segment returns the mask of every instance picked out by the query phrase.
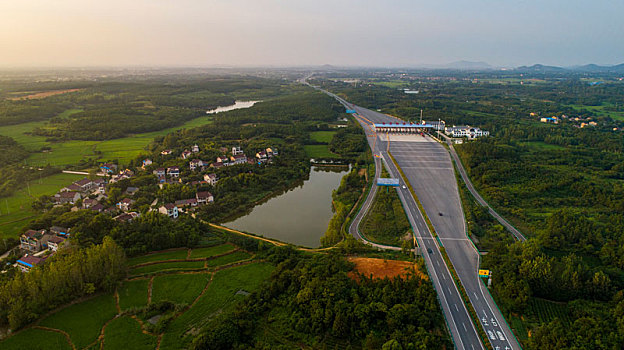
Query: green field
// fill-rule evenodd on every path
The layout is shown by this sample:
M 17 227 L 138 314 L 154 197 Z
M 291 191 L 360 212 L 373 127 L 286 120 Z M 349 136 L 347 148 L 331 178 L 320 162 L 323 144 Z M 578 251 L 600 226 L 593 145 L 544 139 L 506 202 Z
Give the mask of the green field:
M 149 262 L 172 260 L 186 259 L 188 253 L 188 249 L 181 249 L 177 250 L 159 253 L 153 253 L 139 256 L 132 258 L 128 260 L 128 265 L 133 266 Z
M 207 261 L 207 267 L 216 267 L 244 260 L 251 258 L 250 254 L 243 251 L 238 251 L 231 254 L 226 255 Z
M 540 141 L 530 141 L 526 142 L 522 142 L 520 143 L 521 145 L 526 146 L 540 150 L 561 150 L 565 149 L 565 147 L 557 145 L 550 144 Z
M 191 304 L 200 294 L 210 279 L 210 275 L 205 273 L 197 274 L 185 274 L 171 275 L 155 276 L 152 287 L 152 302 L 155 303 L 161 301 L 170 301 L 179 304 Z
M 72 341 L 77 348 L 84 348 L 96 340 L 100 333 L 102 326 L 116 315 L 115 301 L 112 293 L 108 293 L 93 298 L 81 303 L 72 305 L 57 312 L 44 319 L 40 324 L 42 326 L 59 329 L 68 333 Z
M 142 333 L 140 325 L 137 321 L 127 316 L 123 316 L 113 320 L 107 326 L 105 330 L 104 337 L 103 349 L 117 350 L 120 349 L 130 349 L 137 350 L 148 349 L 152 350 L 156 348 L 157 342 L 157 338 L 151 335 Z
M 318 131 L 310 133 L 310 138 L 315 141 L 324 143 L 328 144 L 331 140 L 336 132 L 337 131 Z
M 27 224 L 29 218 L 36 214 L 31 205 L 32 200 L 42 195 L 53 195 L 61 188 L 70 184 L 74 181 L 84 178 L 83 175 L 66 174 L 60 173 L 37 180 L 18 190 L 11 196 L 0 199 L 0 239 L 10 237 L 16 237 L 23 226 Z
M 611 111 L 604 109 L 608 107 L 613 107 L 613 104 L 608 103 L 604 103 L 598 106 L 582 105 L 574 104 L 567 106 L 572 107 L 578 111 L 584 109 L 593 112 L 599 116 L 606 116 L 611 118 L 615 120 L 624 120 L 624 111 Z
M 306 145 L 305 144 L 304 149 L 308 157 L 313 158 L 338 158 L 339 156 L 329 151 L 329 149 L 327 145 Z
M 151 265 L 144 266 L 136 268 L 130 270 L 130 275 L 136 276 L 155 273 L 159 272 L 170 271 L 177 271 L 192 270 L 203 269 L 205 261 L 185 261 L 183 262 L 176 262 L 162 263 Z
M 273 266 L 267 263 L 257 263 L 248 265 L 237 267 L 217 272 L 207 290 L 194 306 L 172 322 L 167 327 L 161 343 L 161 349 L 178 349 L 185 348 L 191 337 L 186 335 L 186 332 L 192 329 L 196 329 L 207 324 L 212 318 L 221 313 L 231 310 L 237 302 L 245 298 L 244 293 L 236 293 L 240 291 L 251 292 L 257 289 L 262 281 L 269 277 L 274 268 Z
M 118 289 L 120 309 L 123 311 L 134 308 L 141 308 L 147 305 L 148 297 L 148 289 L 149 279 L 141 279 L 139 280 L 125 281 L 119 289 Z
M 59 333 L 45 330 L 31 328 L 20 332 L 4 341 L 0 342 L 0 348 L 4 350 L 23 350 L 27 349 L 38 350 L 72 350 L 64 335 Z
M 565 303 L 558 303 L 543 299 L 537 298 L 530 298 L 528 305 L 528 313 L 536 317 L 542 325 L 550 322 L 557 318 L 565 325 L 569 325 L 573 322 L 570 317 L 569 311 Z
M 225 253 L 234 250 L 236 247 L 230 244 L 224 244 L 220 245 L 209 247 L 193 249 L 191 251 L 190 258 L 192 259 L 201 258 L 205 258 Z

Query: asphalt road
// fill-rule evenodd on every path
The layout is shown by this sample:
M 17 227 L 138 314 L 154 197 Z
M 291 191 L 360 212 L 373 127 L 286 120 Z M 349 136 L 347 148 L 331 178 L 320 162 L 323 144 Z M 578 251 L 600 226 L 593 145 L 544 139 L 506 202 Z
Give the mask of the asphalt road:
M 333 94 L 326 92 L 335 98 L 347 108 L 356 110 L 356 116 L 365 129 L 373 153 L 382 157 L 387 169 L 393 177 L 400 178 L 399 173 L 387 152 L 391 152 L 412 186 L 431 221 L 467 293 L 493 348 L 497 350 L 521 349 L 519 345 L 484 284 L 478 276 L 479 254 L 466 235 L 465 221 L 451 159 L 447 150 L 429 137 L 413 136 L 376 135 L 369 124 L 396 121 L 393 117 L 353 105 Z M 410 191 L 400 186 L 398 193 L 414 231 L 428 270 L 437 293 L 454 342 L 458 349 L 483 349 L 483 345 L 439 250 L 437 241 L 433 237 Z M 358 221 L 355 231 L 351 231 L 357 238 L 361 238 L 357 229 Z M 378 158 L 375 159 L 379 170 Z M 374 194 L 366 200 L 372 200 Z

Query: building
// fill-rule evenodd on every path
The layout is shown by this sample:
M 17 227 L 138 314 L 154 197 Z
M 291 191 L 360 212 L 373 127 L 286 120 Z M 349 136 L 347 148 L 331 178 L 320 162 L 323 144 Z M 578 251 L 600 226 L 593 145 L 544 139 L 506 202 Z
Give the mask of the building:
M 54 201 L 58 204 L 73 204 L 81 198 L 81 196 L 79 192 L 73 192 L 63 191 L 65 192 L 61 192 L 54 195 Z
M 65 242 L 66 238 L 59 236 L 52 236 L 48 241 L 48 250 L 55 252 L 59 250 Z
M 433 130 L 434 129 L 433 125 L 427 124 L 421 124 L 401 122 L 394 123 L 386 123 L 374 124 L 375 131 L 378 133 L 407 134 L 416 134 L 424 132 Z
M 115 220 L 121 222 L 129 222 L 140 216 L 141 215 L 137 212 L 125 212 L 113 218 Z
M 277 156 L 278 154 L 278 150 L 270 147 L 266 149 L 267 156 L 270 157 Z
M 557 124 L 559 123 L 559 119 L 555 116 L 551 116 L 553 117 L 544 117 L 540 118 L 540 122 L 547 123 L 552 123 Z
M 242 147 L 232 147 L 232 152 L 231 152 L 233 156 L 240 155 L 238 154 L 242 154 L 244 153 L 241 148 Z
M 171 167 L 168 167 L 167 170 L 167 174 L 171 177 L 172 177 L 176 178 L 180 176 L 180 171 L 179 167 L 175 166 Z
M 189 199 L 184 199 L 175 201 L 175 206 L 178 207 L 186 207 L 188 206 L 192 207 L 196 207 L 198 204 L 198 202 L 196 198 L 193 198 Z
M 240 154 L 230 157 L 230 163 L 234 165 L 241 164 L 245 164 L 247 161 L 247 157 L 243 154 Z
M 159 213 L 169 216 L 169 217 L 174 219 L 178 217 L 179 213 L 178 211 L 178 207 L 174 204 L 170 203 L 168 203 L 158 208 Z
M 100 168 L 104 174 L 111 174 L 117 171 L 118 168 L 116 164 L 110 163 L 105 163 L 100 166 Z
M 489 132 L 481 129 L 477 127 L 465 126 L 454 126 L 452 127 L 448 127 L 444 130 L 446 134 L 455 138 L 461 137 L 470 139 L 474 139 L 480 137 L 485 137 L 489 135 Z
M 137 193 L 139 190 L 139 188 L 138 187 L 134 187 L 130 186 L 132 187 L 127 187 L 125 193 L 129 195 L 133 195 Z
M 159 153 L 162 155 L 170 155 L 172 154 L 172 150 L 170 149 L 166 149 L 162 151 Z
M 255 156 L 258 161 L 260 162 L 264 162 L 268 160 L 268 157 L 266 151 L 262 150 L 264 151 L 257 152 Z
M 31 255 L 26 254 L 26 255 L 17 260 L 16 265 L 20 270 L 21 272 L 26 273 L 30 271 L 31 269 L 44 263 L 45 259 L 45 258 L 38 257 Z
M 422 124 L 426 124 L 431 125 L 434 131 L 440 131 L 444 132 L 445 128 L 446 128 L 445 123 L 445 121 L 441 120 L 437 121 L 422 121 Z
M 53 226 L 51 227 L 50 228 L 50 232 L 51 234 L 65 237 L 68 237 L 70 233 L 70 229 L 58 226 Z
M 187 150 L 184 150 L 181 155 L 182 160 L 183 159 L 186 159 L 190 157 L 192 154 L 193 153 Z
M 216 158 L 217 163 L 221 163 L 225 166 L 231 165 L 230 164 L 230 158 L 225 155 L 221 156 L 220 156 Z
M 224 164 L 219 162 L 214 162 L 216 163 L 213 163 L 209 166 L 211 167 L 218 168 L 216 169 L 221 168 L 225 165 Z
M 218 179 L 216 174 L 215 173 L 211 173 L 209 174 L 205 174 L 204 176 L 204 180 L 208 183 L 213 186 L 217 183 Z
M 88 209 L 100 203 L 95 199 L 87 198 L 85 198 L 82 203 L 82 208 L 84 209 Z
M 192 148 L 192 153 L 199 153 L 200 151 L 200 149 L 198 145 L 196 143 Z
M 38 252 L 46 248 L 47 248 L 47 243 L 51 235 L 48 235 L 46 230 L 28 230 L 20 236 L 20 249 L 32 252 Z
M 154 170 L 153 169 L 153 174 L 157 176 L 158 177 L 164 177 L 166 174 L 166 169 L 162 168 L 158 168 Z
M 145 169 L 145 167 L 152 165 L 153 163 L 151 159 L 144 159 L 142 162 L 142 168 Z
M 203 161 L 199 159 L 194 159 L 189 162 L 189 164 L 190 170 L 194 171 L 199 168 L 203 167 L 204 165 Z
M 125 211 L 129 211 L 131 207 L 135 202 L 135 201 L 129 198 L 124 198 L 124 199 L 117 203 L 117 205 L 116 205 L 120 210 Z
M 199 204 L 204 204 L 209 203 L 214 201 L 214 197 L 213 196 L 210 192 L 204 191 L 199 191 L 201 192 L 197 192 L 196 197 L 198 205 Z

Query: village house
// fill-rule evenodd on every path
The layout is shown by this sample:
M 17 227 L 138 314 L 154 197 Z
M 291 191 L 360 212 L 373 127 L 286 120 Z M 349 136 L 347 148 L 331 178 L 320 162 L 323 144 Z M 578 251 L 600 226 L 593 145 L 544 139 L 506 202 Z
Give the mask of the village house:
M 196 207 L 198 204 L 198 202 L 196 198 L 193 198 L 189 199 L 184 199 L 175 201 L 175 206 L 180 207 L 185 207 L 189 206 L 192 207 Z
M 129 211 L 131 207 L 135 202 L 135 201 L 129 198 L 124 198 L 124 199 L 119 202 L 118 202 L 116 206 L 121 210 L 125 212 Z
M 453 137 L 464 137 L 470 139 L 474 139 L 480 137 L 484 137 L 489 135 L 489 131 L 482 130 L 478 127 L 464 126 L 454 126 L 452 127 L 448 127 L 445 129 L 445 133 Z
M 214 197 L 213 196 L 210 192 L 204 191 L 199 191 L 201 192 L 197 192 L 196 197 L 198 205 L 199 204 L 204 204 L 209 203 L 214 201 Z
M 268 159 L 266 151 L 259 151 L 261 152 L 257 152 L 255 156 L 258 161 L 261 162 L 266 162 Z
M 172 154 L 172 150 L 170 149 L 166 149 L 162 151 L 159 153 L 162 155 L 168 155 Z
M 240 155 L 238 154 L 242 154 L 244 153 L 241 148 L 242 147 L 232 147 L 232 151 L 231 152 L 233 156 Z
M 101 178 L 96 178 L 98 179 L 93 180 L 93 182 L 95 190 L 100 192 L 101 193 L 105 193 L 106 183 L 106 181 L 105 180 Z
M 192 153 L 199 153 L 200 151 L 200 149 L 198 145 L 196 143 L 194 146 L 193 144 L 192 151 L 191 149 Z
M 87 198 L 85 198 L 82 203 L 82 208 L 84 209 L 88 209 L 100 203 L 95 199 Z
M 176 178 L 180 176 L 180 171 L 179 167 L 175 166 L 171 167 L 168 167 L 167 170 L 167 174 L 171 177 L 172 177 Z
M 68 204 L 66 203 L 73 204 L 77 202 L 81 197 L 80 193 L 76 192 L 72 192 L 64 191 L 65 192 L 60 192 L 54 195 L 54 201 L 58 204 Z
M 101 203 L 99 203 L 89 208 L 90 210 L 98 212 L 102 212 L 105 208 Z
M 547 123 L 552 123 L 557 124 L 559 123 L 559 119 L 555 116 L 551 116 L 553 117 L 544 117 L 540 118 L 540 122 Z
M 139 190 L 139 188 L 138 187 L 134 187 L 130 186 L 129 188 L 128 186 L 125 192 L 125 193 L 129 195 L 135 195 Z
M 152 165 L 153 163 L 151 159 L 144 159 L 142 162 L 142 168 L 145 169 L 145 167 Z
M 277 149 L 269 147 L 269 148 L 266 149 L 267 156 L 270 157 L 277 156 L 278 154 L 278 153 Z
M 192 159 L 189 164 L 190 170 L 194 171 L 198 168 L 200 168 L 204 166 L 204 164 L 202 160 L 198 159 Z
M 158 212 L 162 214 L 169 216 L 169 217 L 174 219 L 178 217 L 178 208 L 175 204 L 171 203 L 167 203 L 162 206 L 159 207 Z
M 166 171 L 165 168 L 158 168 L 154 170 L 153 169 L 153 174 L 159 177 L 164 177 L 166 175 Z
M 216 163 L 213 163 L 209 166 L 214 168 L 218 168 L 216 169 L 221 168 L 225 165 L 224 164 L 219 162 L 214 162 Z
M 240 154 L 233 156 L 230 158 L 231 164 L 237 165 L 238 164 L 245 164 L 247 161 L 247 157 L 243 154 Z
M 28 230 L 20 236 L 20 249 L 29 251 L 34 252 L 38 252 L 47 247 L 47 242 L 51 236 L 48 235 L 46 230 Z
M 110 182 L 112 183 L 117 182 L 122 180 L 131 178 L 134 176 L 134 172 L 133 171 L 129 169 L 125 169 L 125 170 L 120 172 L 119 174 L 115 175 L 112 176 Z
M 30 271 L 31 269 L 44 263 L 45 259 L 45 258 L 38 257 L 31 255 L 26 254 L 26 255 L 17 260 L 16 265 L 20 270 L 21 272 L 26 273 Z
M 208 183 L 213 186 L 215 186 L 218 180 L 217 176 L 215 173 L 211 173 L 209 174 L 205 174 L 204 176 L 204 180 Z
M 58 236 L 52 236 L 48 241 L 48 249 L 52 252 L 57 252 L 62 246 L 65 242 L 66 238 Z
M 129 222 L 140 216 L 141 215 L 137 212 L 125 212 L 113 218 L 115 220 L 121 222 Z
M 199 181 L 192 181 L 189 183 L 193 186 L 199 186 L 208 184 L 208 182 L 203 180 Z
M 183 159 L 186 159 L 190 157 L 192 154 L 193 153 L 187 150 L 184 150 L 181 155 L 182 160 Z
M 84 193 L 88 193 L 89 192 L 95 188 L 95 185 L 92 180 L 87 179 L 89 178 L 85 178 L 78 181 L 74 182 L 75 185 L 79 186 L 80 190 L 80 192 Z
M 70 233 L 70 229 L 58 226 L 54 226 L 50 227 L 50 233 L 54 235 L 68 237 Z
M 216 158 L 217 163 L 221 163 L 225 166 L 231 165 L 230 164 L 230 158 L 225 155 L 221 156 L 220 156 Z
M 69 185 L 62 188 L 61 188 L 59 192 L 80 192 L 81 187 L 74 183 L 73 183 Z
M 110 163 L 105 163 L 101 165 L 100 168 L 102 171 L 102 172 L 106 174 L 106 173 L 111 174 L 117 171 L 118 168 L 116 164 Z

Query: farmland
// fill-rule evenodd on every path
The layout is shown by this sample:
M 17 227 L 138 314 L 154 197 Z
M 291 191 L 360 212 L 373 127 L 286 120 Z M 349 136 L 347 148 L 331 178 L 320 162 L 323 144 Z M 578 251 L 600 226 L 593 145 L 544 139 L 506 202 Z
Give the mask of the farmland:
M 313 140 L 317 142 L 321 142 L 327 144 L 330 142 L 333 136 L 336 132 L 334 131 L 316 131 L 311 133 L 310 134 L 310 138 Z
M 109 292 L 63 308 L 30 327 L 21 331 L 0 343 L 1 349 L 69 349 L 73 346 L 77 349 L 91 348 L 104 349 L 156 349 L 159 336 L 163 337 L 160 349 L 171 349 L 189 345 L 188 330 L 205 325 L 211 319 L 224 311 L 231 310 L 233 306 L 259 287 L 260 283 L 268 278 L 274 267 L 268 263 L 252 262 L 242 266 L 226 268 L 214 273 L 206 269 L 198 273 L 186 273 L 182 272 L 157 275 L 149 278 L 126 280 L 117 289 L 115 294 Z M 207 261 L 213 261 L 213 266 L 225 264 L 229 261 L 213 257 L 226 253 L 226 256 L 233 256 L 228 260 L 238 260 L 252 256 L 229 244 L 198 248 L 194 257 L 207 260 L 189 262 L 203 265 Z M 169 312 L 164 310 L 163 317 L 171 318 L 171 323 L 160 332 L 155 330 L 142 310 L 149 305 L 159 304 L 165 301 L 181 306 Z M 187 250 L 181 251 L 159 252 L 147 255 L 142 259 L 135 258 L 134 262 L 162 263 L 148 266 L 168 265 L 173 253 L 184 252 L 186 258 Z
M 338 158 L 339 156 L 329 151 L 329 149 L 327 145 L 305 145 L 304 148 L 305 151 L 307 156 L 314 159 L 315 158 Z

